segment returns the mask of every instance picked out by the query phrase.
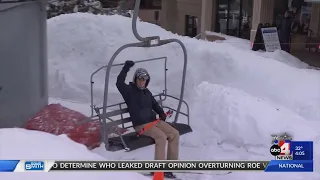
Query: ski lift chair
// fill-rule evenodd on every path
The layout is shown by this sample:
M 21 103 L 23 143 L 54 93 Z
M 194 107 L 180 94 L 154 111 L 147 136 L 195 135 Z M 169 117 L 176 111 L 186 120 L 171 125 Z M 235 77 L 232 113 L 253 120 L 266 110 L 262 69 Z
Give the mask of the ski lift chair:
M 91 116 L 89 120 L 85 120 L 84 122 L 93 121 L 99 121 L 101 130 L 101 139 L 104 144 L 107 151 L 116 151 L 125 149 L 126 151 L 130 151 L 156 143 L 152 138 L 142 135 L 138 137 L 136 132 L 128 130 L 133 127 L 132 126 L 127 108 L 125 102 L 109 105 L 108 104 L 109 76 L 112 67 L 125 65 L 124 63 L 118 64 L 113 64 L 116 57 L 125 49 L 132 47 L 155 47 L 175 42 L 179 44 L 182 48 L 184 56 L 184 63 L 182 75 L 182 80 L 180 92 L 180 97 L 178 98 L 167 94 L 167 80 L 166 76 L 167 66 L 167 57 L 162 57 L 143 60 L 136 61 L 135 63 L 143 63 L 143 62 L 160 60 L 164 61 L 164 76 L 165 86 L 162 93 L 154 95 L 155 98 L 164 109 L 169 109 L 175 111 L 175 116 L 174 121 L 170 123 L 174 128 L 178 130 L 181 135 L 192 132 L 189 122 L 189 106 L 183 99 L 186 73 L 187 67 L 187 53 L 184 45 L 179 39 L 167 39 L 161 40 L 158 36 L 142 38 L 138 33 L 136 27 L 136 23 L 140 4 L 140 0 L 136 0 L 132 22 L 132 29 L 135 36 L 140 42 L 134 43 L 126 44 L 121 47 L 114 53 L 109 62 L 108 65 L 101 67 L 92 73 L 90 81 L 91 85 Z M 93 104 L 93 78 L 96 73 L 106 68 L 103 107 L 98 107 Z M 163 102 L 169 98 L 179 101 L 177 109 L 165 106 Z M 187 120 L 187 124 L 177 123 L 179 114 L 186 116 Z M 180 112 L 182 103 L 186 106 L 187 112 Z
M 103 115 L 103 107 L 97 107 L 93 102 L 93 96 L 94 98 L 93 89 L 94 83 L 93 78 L 98 72 L 108 67 L 104 66 L 92 73 L 91 78 L 91 119 L 100 121 L 101 129 L 102 140 L 105 144 L 106 149 L 109 151 L 116 151 L 124 149 L 130 151 L 143 147 L 154 144 L 154 140 L 151 138 L 143 135 L 138 137 L 136 132 L 129 130 L 132 129 L 132 125 L 129 113 L 127 108 L 125 102 L 108 105 L 106 109 L 109 110 Z M 160 57 L 158 58 L 154 58 L 137 61 L 135 62 L 136 64 L 151 61 L 163 61 L 164 65 L 164 88 L 163 92 L 154 95 L 155 98 L 160 105 L 164 110 L 172 110 L 176 113 L 176 117 L 179 114 L 186 116 L 187 122 L 186 124 L 174 122 L 169 122 L 169 124 L 179 131 L 180 135 L 192 132 L 190 125 L 189 114 L 189 107 L 187 103 L 182 99 L 181 101 L 186 107 L 186 112 L 181 112 L 176 109 L 164 105 L 165 100 L 169 98 L 180 101 L 180 99 L 173 96 L 167 94 L 167 78 L 166 74 L 167 68 L 167 57 Z M 123 66 L 124 62 L 120 64 L 111 65 L 111 67 L 119 66 Z M 109 82 L 109 75 L 108 77 L 108 84 Z

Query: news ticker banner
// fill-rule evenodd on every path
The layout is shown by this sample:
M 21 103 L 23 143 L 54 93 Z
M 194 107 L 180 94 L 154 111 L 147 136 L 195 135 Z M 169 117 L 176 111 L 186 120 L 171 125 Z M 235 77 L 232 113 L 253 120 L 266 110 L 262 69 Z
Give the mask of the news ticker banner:
M 132 171 L 141 172 L 146 171 L 150 172 L 163 171 L 168 171 L 173 172 L 182 171 L 186 172 L 193 171 L 253 171 L 276 172 L 313 172 L 313 160 L 282 160 L 260 161 L 62 161 L 46 160 L 42 161 L 10 160 L 0 160 L 0 172 L 40 172 L 75 171 Z

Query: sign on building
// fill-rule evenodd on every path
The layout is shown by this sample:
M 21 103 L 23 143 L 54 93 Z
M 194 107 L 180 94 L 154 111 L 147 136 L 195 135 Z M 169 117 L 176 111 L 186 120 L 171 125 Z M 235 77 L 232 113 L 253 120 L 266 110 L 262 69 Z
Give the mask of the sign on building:
M 281 50 L 281 47 L 278 34 L 277 29 L 276 27 L 267 27 L 265 28 L 261 28 L 261 31 L 264 43 L 265 49 L 268 52 L 272 52 L 276 50 Z

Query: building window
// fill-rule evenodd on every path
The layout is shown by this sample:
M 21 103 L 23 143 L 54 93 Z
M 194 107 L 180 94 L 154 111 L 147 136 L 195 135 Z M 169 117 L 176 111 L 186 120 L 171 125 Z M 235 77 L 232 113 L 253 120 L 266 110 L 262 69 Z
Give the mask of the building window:
M 185 31 L 185 35 L 191 37 L 195 37 L 197 34 L 197 24 L 198 18 L 194 16 L 186 15 L 185 18 L 186 16 Z
M 250 39 L 250 33 L 252 21 L 251 19 L 252 15 L 253 7 L 253 0 L 217 0 L 216 28 L 215 31 L 218 32 L 229 35 L 239 37 L 246 39 Z
M 140 7 L 140 9 L 161 9 L 161 0 L 141 0 Z

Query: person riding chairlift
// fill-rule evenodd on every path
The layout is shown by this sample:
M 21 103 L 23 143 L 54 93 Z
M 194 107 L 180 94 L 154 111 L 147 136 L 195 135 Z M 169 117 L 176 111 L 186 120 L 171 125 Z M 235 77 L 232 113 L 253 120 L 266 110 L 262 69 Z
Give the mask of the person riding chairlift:
M 153 138 L 155 142 L 155 149 L 154 160 L 178 160 L 179 148 L 179 132 L 165 121 L 166 119 L 166 115 L 164 111 L 155 99 L 152 94 L 147 87 L 150 82 L 150 76 L 146 69 L 138 68 L 135 72 L 133 77 L 133 81 L 128 84 L 125 83 L 126 76 L 130 69 L 135 63 L 132 61 L 126 61 L 119 75 L 118 74 L 116 85 L 124 100 L 128 107 L 130 116 L 130 120 L 132 121 L 133 127 L 137 133 L 143 131 L 143 135 Z M 155 112 L 159 115 L 160 119 L 156 124 L 149 128 L 144 128 L 149 124 L 156 120 L 156 116 Z M 165 172 L 164 175 L 168 178 L 175 178 L 172 172 Z M 165 157 L 166 151 L 166 143 L 168 139 L 167 158 Z

